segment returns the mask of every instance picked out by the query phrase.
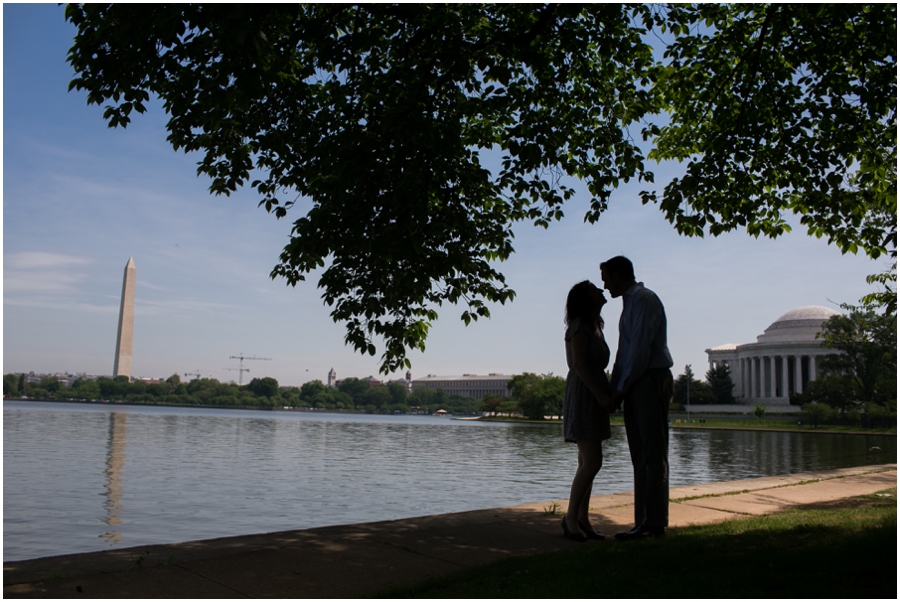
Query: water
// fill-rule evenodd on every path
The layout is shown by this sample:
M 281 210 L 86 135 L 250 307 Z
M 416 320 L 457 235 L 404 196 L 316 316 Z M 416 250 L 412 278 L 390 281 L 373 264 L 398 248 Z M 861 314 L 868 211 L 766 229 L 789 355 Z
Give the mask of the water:
M 426 416 L 392 416 L 195 409 L 4 401 L 4 561 L 124 547 L 419 516 L 566 498 L 575 466 L 575 446 L 563 443 L 561 426 L 473 422 Z M 671 485 L 676 486 L 896 461 L 896 437 L 718 431 L 672 430 L 670 443 Z M 604 445 L 604 466 L 594 486 L 595 495 L 632 490 L 631 468 L 623 428 L 613 428 L 613 438 Z

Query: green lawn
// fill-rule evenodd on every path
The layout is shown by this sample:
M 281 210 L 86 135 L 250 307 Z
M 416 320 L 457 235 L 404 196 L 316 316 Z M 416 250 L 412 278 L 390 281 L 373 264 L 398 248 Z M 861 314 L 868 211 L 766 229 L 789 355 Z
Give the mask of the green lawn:
M 436 598 L 880 598 L 897 599 L 897 488 L 879 494 L 762 517 L 754 517 L 720 524 L 671 530 L 665 538 L 636 542 L 602 542 L 585 544 L 584 549 L 508 559 L 411 586 L 383 592 L 379 597 Z

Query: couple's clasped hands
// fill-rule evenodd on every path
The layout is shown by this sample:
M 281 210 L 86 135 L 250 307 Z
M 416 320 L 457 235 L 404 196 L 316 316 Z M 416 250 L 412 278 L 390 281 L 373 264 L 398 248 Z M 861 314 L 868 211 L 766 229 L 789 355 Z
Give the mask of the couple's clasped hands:
M 602 408 L 611 414 L 615 413 L 617 411 L 617 407 L 622 398 L 622 392 L 616 391 L 612 396 L 602 393 L 598 396 L 595 392 L 595 397 Z

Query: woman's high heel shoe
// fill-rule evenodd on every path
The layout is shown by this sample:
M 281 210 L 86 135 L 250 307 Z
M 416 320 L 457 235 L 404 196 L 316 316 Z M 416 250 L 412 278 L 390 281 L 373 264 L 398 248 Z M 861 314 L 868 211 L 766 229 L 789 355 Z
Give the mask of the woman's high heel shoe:
M 587 527 L 579 521 L 578 523 L 579 527 L 585 534 L 588 539 L 599 540 L 605 540 L 605 535 L 596 531 L 592 528 Z
M 563 517 L 562 522 L 562 527 L 564 532 L 564 536 L 574 541 L 579 542 L 586 542 L 588 538 L 585 534 L 581 533 L 574 533 L 570 532 L 568 527 L 566 523 L 565 517 Z

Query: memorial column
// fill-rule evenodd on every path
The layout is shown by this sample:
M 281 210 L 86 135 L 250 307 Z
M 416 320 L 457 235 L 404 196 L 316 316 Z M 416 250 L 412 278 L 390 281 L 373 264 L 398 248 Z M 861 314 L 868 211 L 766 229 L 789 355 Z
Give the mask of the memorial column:
M 803 394 L 802 372 L 803 356 L 795 356 L 795 390 L 797 394 Z
M 754 357 L 749 358 L 750 364 L 750 398 L 757 398 L 757 394 L 756 377 L 757 373 L 756 358 Z
M 773 398 L 773 399 L 778 397 L 777 392 L 777 379 L 776 360 L 776 356 L 773 355 L 769 357 L 770 371 L 771 371 L 770 376 L 770 393 L 769 397 Z
M 782 356 L 782 396 L 789 399 L 790 395 L 789 388 L 789 365 L 788 356 Z

